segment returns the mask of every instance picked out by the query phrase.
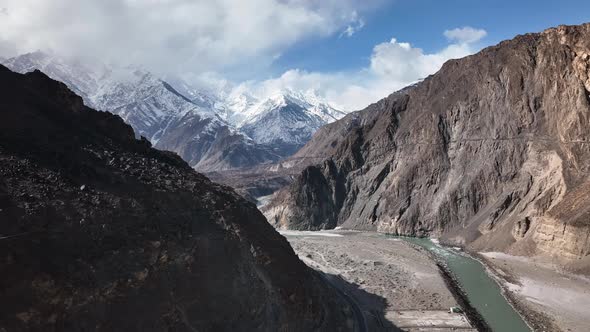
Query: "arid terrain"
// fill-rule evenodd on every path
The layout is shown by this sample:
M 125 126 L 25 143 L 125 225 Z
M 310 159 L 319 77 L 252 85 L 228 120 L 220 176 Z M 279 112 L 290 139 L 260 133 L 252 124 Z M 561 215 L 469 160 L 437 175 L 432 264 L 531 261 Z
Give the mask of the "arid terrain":
M 282 231 L 281 234 L 285 236 L 301 260 L 311 267 L 322 272 L 327 280 L 344 294 L 361 312 L 368 331 L 477 331 L 464 314 L 452 314 L 448 312 L 450 307 L 460 307 L 458 295 L 451 289 L 435 259 L 425 251 L 401 239 L 371 232 L 340 230 L 325 231 Z M 558 271 L 558 266 L 539 259 L 532 259 L 493 252 L 488 252 L 478 255 L 504 290 L 507 297 L 517 310 L 527 321 L 534 331 L 564 332 L 569 331 L 585 331 L 590 324 L 588 313 L 590 306 L 590 278 Z
M 282 232 L 302 260 L 311 267 L 325 273 L 330 281 L 353 299 L 357 303 L 364 315 L 369 331 L 384 330 L 423 331 L 474 331 L 463 314 L 449 313 L 449 308 L 458 305 L 457 300 L 448 288 L 434 260 L 400 239 L 386 238 L 378 234 L 346 231 L 331 231 L 313 232 L 286 231 Z
M 492 252 L 482 254 L 486 261 L 499 276 L 501 282 L 510 297 L 516 301 L 519 308 L 534 319 L 548 320 L 544 324 L 552 331 L 587 331 L 590 324 L 590 281 L 587 277 L 558 272 L 555 266 L 533 259 Z

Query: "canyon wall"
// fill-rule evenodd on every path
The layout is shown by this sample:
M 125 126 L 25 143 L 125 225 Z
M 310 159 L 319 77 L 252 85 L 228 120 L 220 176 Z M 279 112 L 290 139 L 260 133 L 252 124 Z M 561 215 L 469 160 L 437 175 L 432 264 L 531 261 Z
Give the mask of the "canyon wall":
M 270 222 L 280 228 L 317 230 L 337 227 L 373 230 L 394 234 L 439 237 L 444 241 L 478 250 L 497 250 L 520 255 L 540 255 L 557 259 L 559 264 L 590 273 L 590 179 L 590 23 L 578 26 L 562 26 L 539 33 L 519 36 L 462 59 L 447 61 L 439 72 L 366 108 L 322 128 L 298 154 L 320 160 L 303 171 L 290 186 L 278 193 L 264 211 Z

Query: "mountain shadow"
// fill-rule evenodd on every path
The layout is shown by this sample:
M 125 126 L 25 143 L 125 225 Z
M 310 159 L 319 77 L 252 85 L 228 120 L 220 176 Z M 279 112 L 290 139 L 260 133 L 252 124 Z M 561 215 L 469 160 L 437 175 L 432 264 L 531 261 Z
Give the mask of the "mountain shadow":
M 399 332 L 403 331 L 386 318 L 386 313 L 388 304 L 386 299 L 378 295 L 367 292 L 358 285 L 347 281 L 340 276 L 332 274 L 319 272 L 326 281 L 336 288 L 341 296 L 349 303 L 353 310 L 356 321 L 356 331 L 388 331 Z

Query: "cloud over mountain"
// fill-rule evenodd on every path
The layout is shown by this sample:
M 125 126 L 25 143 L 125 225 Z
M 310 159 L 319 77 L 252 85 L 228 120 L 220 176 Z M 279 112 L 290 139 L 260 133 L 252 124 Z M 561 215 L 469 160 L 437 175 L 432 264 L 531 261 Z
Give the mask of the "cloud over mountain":
M 298 69 L 288 70 L 279 77 L 256 83 L 249 82 L 250 88 L 260 93 L 287 88 L 298 90 L 313 89 L 335 104 L 349 111 L 360 109 L 395 91 L 424 78 L 438 71 L 445 61 L 466 56 L 472 54 L 478 50 L 477 42 L 486 35 L 485 30 L 476 29 L 468 27 L 464 28 L 445 31 L 444 36 L 452 35 L 454 42 L 435 52 L 427 52 L 407 42 L 401 42 L 394 38 L 387 42 L 380 43 L 373 48 L 368 66 L 357 71 L 347 72 L 310 72 Z M 447 31 L 456 31 L 451 34 Z
M 476 52 L 478 41 L 487 35 L 486 30 L 467 27 L 443 31 L 450 44 L 436 51 L 425 51 L 408 42 L 391 39 L 366 50 L 368 62 L 363 68 L 361 64 L 343 71 L 309 71 L 303 66 L 283 67 L 277 76 L 270 66 L 283 54 L 296 44 L 310 39 L 332 37 L 359 38 L 368 22 L 364 17 L 384 4 L 386 0 L 218 0 L 111 0 L 105 1 L 75 0 L 4 0 L 0 8 L 0 56 L 8 57 L 34 50 L 54 51 L 60 55 L 97 58 L 104 62 L 131 64 L 144 67 L 165 78 L 179 76 L 204 90 L 227 94 L 234 89 L 248 89 L 262 99 L 281 89 L 304 91 L 312 90 L 348 111 L 358 109 L 426 76 L 435 72 L 448 59 L 461 57 Z M 76 13 L 65 20 L 64 13 Z
M 103 59 L 120 61 L 123 57 L 126 61 L 142 64 L 153 70 L 164 70 L 182 72 L 189 70 L 193 72 L 218 71 L 228 67 L 246 64 L 255 68 L 269 63 L 287 47 L 309 36 L 326 36 L 340 32 L 350 26 L 357 26 L 363 12 L 376 6 L 381 0 L 362 1 L 358 0 L 222 0 L 218 1 L 200 0 L 114 0 L 104 1 L 72 0 L 3 0 L 0 24 L 0 51 L 11 56 L 39 49 L 47 51 L 52 50 L 67 55 L 95 56 Z

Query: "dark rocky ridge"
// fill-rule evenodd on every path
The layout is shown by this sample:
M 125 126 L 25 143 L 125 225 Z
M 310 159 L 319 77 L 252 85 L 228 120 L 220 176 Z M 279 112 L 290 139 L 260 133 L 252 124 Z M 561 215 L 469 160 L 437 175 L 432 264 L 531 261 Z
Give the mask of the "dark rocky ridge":
M 264 211 L 268 218 L 275 226 L 297 229 L 323 229 L 337 226 L 415 236 L 440 236 L 446 242 L 463 245 L 475 250 L 495 250 L 521 255 L 538 255 L 555 258 L 562 265 L 590 274 L 590 54 L 590 23 L 579 26 L 561 26 L 536 34 L 522 35 L 463 59 L 448 61 L 439 72 L 416 85 L 395 93 L 362 111 L 320 129 L 313 138 L 295 157 L 323 159 L 304 170 L 291 186 L 279 192 Z
M 298 259 L 285 239 L 269 225 L 255 207 L 226 187 L 215 184 L 193 170 L 175 154 L 154 150 L 146 140 L 136 140 L 132 129 L 117 116 L 85 107 L 81 99 L 61 83 L 50 79 L 39 71 L 23 75 L 14 73 L 0 65 L 0 331 L 99 331 L 318 330 L 350 330 L 350 308 L 313 272 Z

